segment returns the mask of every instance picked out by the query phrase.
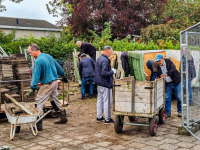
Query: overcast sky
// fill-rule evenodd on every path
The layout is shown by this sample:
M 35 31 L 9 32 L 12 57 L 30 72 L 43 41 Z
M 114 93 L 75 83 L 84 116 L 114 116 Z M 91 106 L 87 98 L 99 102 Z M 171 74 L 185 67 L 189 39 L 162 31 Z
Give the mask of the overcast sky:
M 0 16 L 8 17 L 21 18 L 37 19 L 41 20 L 45 20 L 53 24 L 56 24 L 56 20 L 57 21 L 61 18 L 55 17 L 54 17 L 48 13 L 48 11 L 46 8 L 46 4 L 50 1 L 48 0 L 24 0 L 20 3 L 15 3 L 8 1 L 10 0 L 5 0 L 5 1 L 1 3 L 6 6 L 7 11 L 1 12 L 0 11 Z

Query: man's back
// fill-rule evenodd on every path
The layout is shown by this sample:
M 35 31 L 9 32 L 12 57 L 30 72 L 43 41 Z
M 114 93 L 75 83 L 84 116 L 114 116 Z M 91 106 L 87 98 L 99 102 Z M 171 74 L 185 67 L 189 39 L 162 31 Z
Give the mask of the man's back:
M 82 77 L 87 77 L 96 75 L 95 74 L 94 70 L 95 68 L 95 63 L 93 59 L 86 57 L 84 57 L 79 63 L 79 72 Z
M 83 53 L 88 54 L 95 62 L 96 60 L 96 49 L 92 44 L 88 43 L 82 43 L 81 48 L 81 53 L 78 55 L 80 56 L 82 52 Z
M 36 60 L 34 66 L 33 71 L 33 75 L 32 84 L 37 85 L 37 84 L 40 80 L 41 84 L 45 84 L 55 80 L 58 78 L 58 74 L 62 76 L 64 76 L 64 72 L 61 67 L 53 58 L 53 57 L 47 54 L 41 53 Z
M 106 57 L 103 53 L 97 60 L 95 68 L 95 83 L 98 85 L 109 88 L 112 88 L 113 84 L 112 81 L 113 83 L 113 76 L 114 72 L 111 69 L 110 61 L 107 56 Z

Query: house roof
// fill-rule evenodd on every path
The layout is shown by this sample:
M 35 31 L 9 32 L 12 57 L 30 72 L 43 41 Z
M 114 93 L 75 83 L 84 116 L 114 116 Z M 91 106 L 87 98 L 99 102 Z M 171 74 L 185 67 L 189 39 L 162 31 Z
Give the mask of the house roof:
M 62 31 L 62 29 L 44 20 L 29 19 L 23 18 L 16 18 L 4 17 L 0 17 L 0 28 L 15 29 L 33 30 L 39 30 L 56 31 Z

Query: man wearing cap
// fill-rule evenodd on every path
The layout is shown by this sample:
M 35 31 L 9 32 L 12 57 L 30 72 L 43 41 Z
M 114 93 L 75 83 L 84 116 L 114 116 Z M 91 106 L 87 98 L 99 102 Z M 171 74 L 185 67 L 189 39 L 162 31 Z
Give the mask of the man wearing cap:
M 90 85 L 89 92 L 89 97 L 91 100 L 93 93 L 93 84 L 95 72 L 94 73 L 95 67 L 95 61 L 91 58 L 86 57 L 86 55 L 87 54 L 83 53 L 81 55 L 81 61 L 79 63 L 79 73 L 82 78 L 82 84 L 81 86 L 82 98 L 80 99 L 85 100 L 85 86 L 87 82 L 88 80 L 89 82 L 89 87 Z
M 166 86 L 166 96 L 165 105 L 166 113 L 166 117 L 170 117 L 171 115 L 171 107 L 172 91 L 175 90 L 175 95 L 177 99 L 177 107 L 178 117 L 180 117 L 182 116 L 181 111 L 182 113 L 181 102 L 181 77 L 179 72 L 177 71 L 175 66 L 173 62 L 169 59 L 164 59 L 163 55 L 159 54 L 157 54 L 155 60 L 158 64 L 159 65 L 157 69 L 157 77 L 159 77 L 160 78 L 165 76 Z
M 76 44 L 81 48 L 81 52 L 75 57 L 80 57 L 82 53 L 88 54 L 95 62 L 96 60 L 96 49 L 92 44 L 88 43 L 82 43 L 81 41 L 77 41 Z

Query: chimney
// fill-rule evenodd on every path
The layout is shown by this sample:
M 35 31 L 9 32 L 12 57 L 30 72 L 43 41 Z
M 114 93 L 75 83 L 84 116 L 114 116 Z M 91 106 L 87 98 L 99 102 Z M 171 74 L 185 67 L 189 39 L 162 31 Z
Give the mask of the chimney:
M 19 22 L 17 18 L 16 19 L 16 24 L 19 24 Z

